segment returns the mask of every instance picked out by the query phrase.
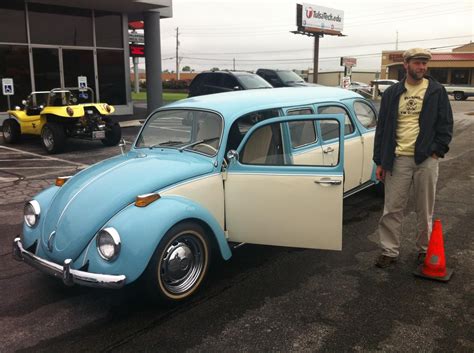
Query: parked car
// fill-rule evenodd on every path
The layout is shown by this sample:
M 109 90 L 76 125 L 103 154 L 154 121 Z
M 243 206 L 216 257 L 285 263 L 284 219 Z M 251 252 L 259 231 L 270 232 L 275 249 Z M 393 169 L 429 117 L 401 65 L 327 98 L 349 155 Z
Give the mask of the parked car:
M 23 108 L 19 107 L 8 111 L 9 118 L 4 121 L 2 129 L 4 140 L 7 144 L 18 143 L 24 134 L 40 136 L 44 149 L 51 154 L 61 152 L 65 146 L 67 138 L 71 137 L 92 140 L 100 140 L 105 146 L 112 146 L 117 144 L 121 138 L 121 129 L 118 123 L 114 123 L 109 117 L 114 111 L 114 107 L 105 103 L 94 103 L 94 92 L 89 88 L 84 91 L 80 91 L 76 88 L 57 88 L 50 91 L 42 91 L 32 92 L 23 103 Z
M 240 90 L 258 89 L 267 88 L 273 88 L 270 84 L 257 75 L 255 74 L 243 71 L 206 71 L 197 75 L 190 84 L 189 93 L 189 97 L 218 93 Z
M 383 94 L 386 89 L 392 85 L 399 82 L 398 80 L 390 79 L 376 79 L 371 81 L 371 86 L 372 84 L 373 88 L 378 90 L 378 95 L 379 95 Z
M 14 257 L 63 280 L 66 285 L 77 284 L 94 287 L 121 288 L 140 279 L 151 296 L 168 301 L 181 301 L 193 295 L 202 284 L 214 256 L 229 260 L 232 255 L 232 244 L 247 243 L 306 248 L 342 250 L 342 199 L 374 184 L 374 167 L 372 155 L 376 121 L 376 112 L 371 103 L 356 93 L 344 89 L 324 87 L 302 87 L 271 90 L 242 91 L 184 99 L 158 109 L 148 117 L 129 152 L 98 163 L 71 177 L 59 177 L 55 184 L 32 198 L 24 207 L 23 233 L 14 240 Z
M 474 86 L 470 85 L 445 85 L 445 88 L 448 94 L 453 95 L 454 99 L 458 101 L 461 100 L 465 100 L 469 97 L 474 95 Z
M 350 85 L 349 85 L 348 89 L 360 94 L 365 97 L 371 97 L 372 93 L 372 87 L 369 85 L 365 83 L 356 81 L 351 81 Z
M 311 86 L 319 86 L 316 84 L 308 83 L 303 80 L 299 75 L 294 72 L 290 70 L 284 70 L 262 69 L 257 69 L 256 74 L 260 76 L 270 83 L 274 87 L 288 87 Z

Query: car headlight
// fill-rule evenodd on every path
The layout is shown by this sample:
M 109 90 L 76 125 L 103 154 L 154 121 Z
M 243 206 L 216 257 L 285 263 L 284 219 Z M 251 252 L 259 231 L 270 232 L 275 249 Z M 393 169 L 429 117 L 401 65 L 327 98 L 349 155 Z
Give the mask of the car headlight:
M 103 259 L 107 261 L 111 261 L 115 259 L 119 255 L 121 244 L 119 233 L 113 228 L 109 227 L 102 230 L 98 234 L 96 243 L 99 254 Z
M 39 203 L 35 200 L 30 200 L 32 201 L 27 202 L 24 207 L 24 220 L 28 227 L 33 228 L 31 227 L 35 227 L 39 219 L 41 210 L 40 207 Z

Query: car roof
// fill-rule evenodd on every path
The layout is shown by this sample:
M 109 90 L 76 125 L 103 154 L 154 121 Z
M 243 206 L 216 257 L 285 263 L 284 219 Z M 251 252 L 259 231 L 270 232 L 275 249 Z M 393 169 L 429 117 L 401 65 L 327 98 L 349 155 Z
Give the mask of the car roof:
M 160 110 L 175 108 L 185 108 L 204 109 L 216 111 L 222 115 L 226 121 L 231 123 L 237 118 L 248 113 L 260 110 L 287 107 L 306 105 L 325 102 L 338 102 L 344 99 L 357 98 L 362 98 L 359 94 L 345 89 L 321 86 L 322 87 L 300 87 L 257 89 L 230 92 L 199 96 L 180 100 L 160 108 Z

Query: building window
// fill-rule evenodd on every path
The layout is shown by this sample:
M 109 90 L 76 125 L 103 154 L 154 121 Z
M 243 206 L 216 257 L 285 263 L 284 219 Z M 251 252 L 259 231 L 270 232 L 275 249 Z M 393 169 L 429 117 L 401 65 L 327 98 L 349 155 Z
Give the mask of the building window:
M 28 13 L 30 25 L 31 44 L 38 44 L 69 45 L 74 46 L 93 46 L 92 25 L 92 12 L 88 10 L 49 5 L 44 5 L 32 3 L 28 3 Z
M 95 21 L 96 43 L 97 48 L 98 47 L 123 48 L 123 41 L 122 20 L 121 15 L 109 12 L 99 11 L 95 11 Z
M 451 83 L 454 84 L 468 84 L 469 80 L 469 69 L 457 69 L 452 71 L 452 76 Z
M 3 1 L 0 5 L 0 42 L 19 43 L 27 43 L 26 27 L 25 14 L 25 7 L 24 3 L 20 2 L 20 3 L 10 1 L 8 2 Z
M 119 50 L 115 50 L 97 49 L 97 56 L 99 85 L 100 101 L 114 105 L 126 104 L 125 79 L 124 52 Z
M 430 68 L 429 73 L 433 78 L 439 82 L 444 84 L 447 83 L 448 79 L 448 70 L 446 69 L 431 69 Z
M 63 60 L 64 82 L 65 87 L 78 87 L 78 76 L 83 76 L 87 77 L 87 85 L 95 92 L 95 84 L 94 65 L 93 50 L 62 49 Z
M 16 46 L 0 45 L 0 78 L 12 78 L 14 81 L 14 95 L 10 97 L 11 109 L 16 105 L 20 106 L 22 100 L 27 98 L 31 91 L 31 85 L 29 64 L 28 49 L 26 46 Z M 8 108 L 8 103 L 7 96 L 0 95 L 0 111 L 6 111 Z

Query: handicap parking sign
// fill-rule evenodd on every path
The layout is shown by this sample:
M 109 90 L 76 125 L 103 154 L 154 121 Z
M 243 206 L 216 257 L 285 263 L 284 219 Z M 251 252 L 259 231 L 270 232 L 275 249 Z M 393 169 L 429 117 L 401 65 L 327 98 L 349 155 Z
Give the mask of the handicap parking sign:
M 84 91 L 86 90 L 88 86 L 87 85 L 87 77 L 85 76 L 78 76 L 78 84 L 79 90 Z
M 13 79 L 9 78 L 3 78 L 2 81 L 2 87 L 3 95 L 14 95 L 14 90 Z

